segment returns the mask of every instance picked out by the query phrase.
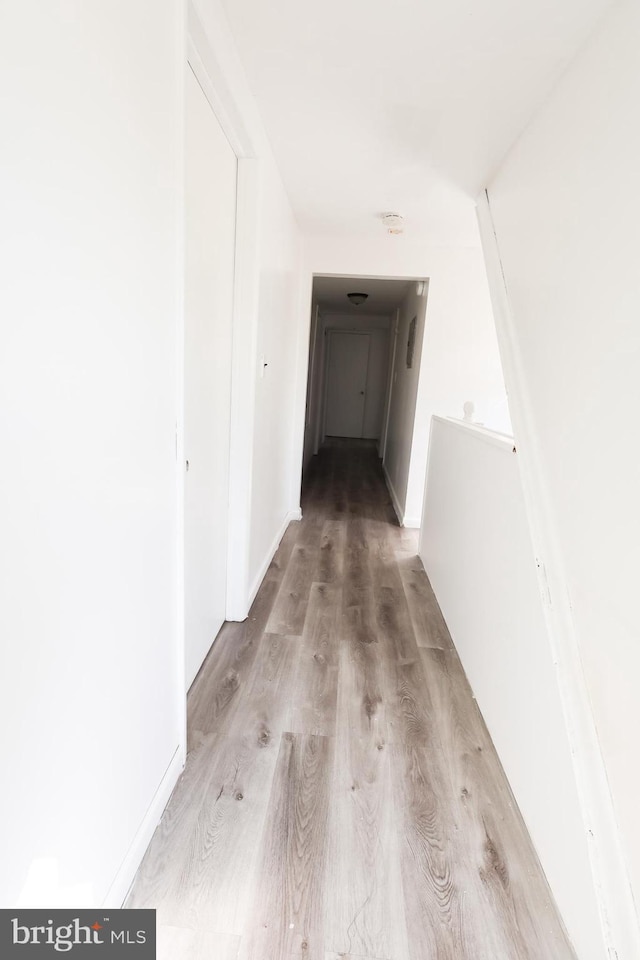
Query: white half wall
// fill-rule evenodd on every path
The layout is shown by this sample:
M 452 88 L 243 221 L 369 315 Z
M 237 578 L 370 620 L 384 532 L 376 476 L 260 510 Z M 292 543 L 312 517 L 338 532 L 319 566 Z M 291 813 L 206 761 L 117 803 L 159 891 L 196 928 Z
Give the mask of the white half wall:
M 616 4 L 507 157 L 488 188 L 493 224 L 486 223 L 487 244 L 496 237 L 508 298 L 502 337 L 514 399 L 518 442 L 531 457 L 534 519 L 542 531 L 538 548 L 550 581 L 552 606 L 564 614 L 556 637 L 571 728 L 578 731 L 575 746 L 578 775 L 583 779 L 585 812 L 594 850 L 594 881 L 602 891 L 603 919 L 612 956 L 630 960 L 640 955 L 636 906 L 640 897 L 640 822 L 637 815 L 640 774 L 638 759 L 640 648 L 640 613 L 637 601 L 637 575 L 640 568 L 640 465 L 637 418 L 640 402 L 640 291 L 637 260 L 640 247 L 640 197 L 636 185 L 640 162 L 640 127 L 636 121 L 640 92 L 640 9 L 635 1 Z M 581 735 L 594 720 L 598 743 Z M 610 800 L 619 832 L 608 820 Z
M 465 400 L 474 401 L 476 419 L 495 429 L 510 432 L 510 423 L 485 268 L 478 238 L 478 247 L 430 247 L 411 237 L 408 229 L 407 235 L 349 239 L 342 236 L 311 236 L 305 240 L 305 271 L 310 280 L 306 310 L 309 314 L 311 274 L 393 278 L 429 278 L 428 303 L 416 404 L 416 412 L 404 503 L 400 502 L 400 512 L 412 525 L 420 526 L 425 478 L 430 420 L 433 414 L 462 417 Z M 469 219 L 475 220 L 474 204 L 469 203 Z M 477 237 L 477 224 L 468 228 Z M 305 404 L 303 394 L 298 405 Z
M 566 925 L 581 960 L 601 960 L 605 955 L 579 795 L 573 772 L 571 752 L 539 588 L 523 493 L 513 440 L 490 431 L 434 417 L 432 424 L 423 524 L 420 540 L 420 555 Z
M 174 0 L 114 0 L 106 4 L 54 0 L 44 3 L 4 4 L 0 36 L 2 243 L 0 403 L 3 467 L 0 476 L 0 637 L 0 722 L 4 775 L 0 802 L 0 906 L 83 906 L 120 903 L 183 761 L 183 682 L 178 613 L 176 436 L 178 323 L 181 310 L 182 83 L 184 64 L 182 5 Z

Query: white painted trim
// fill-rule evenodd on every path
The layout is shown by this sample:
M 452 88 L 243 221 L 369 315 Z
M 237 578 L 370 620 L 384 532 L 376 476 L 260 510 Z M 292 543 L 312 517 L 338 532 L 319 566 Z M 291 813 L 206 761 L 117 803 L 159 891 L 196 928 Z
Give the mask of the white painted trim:
M 131 845 L 102 904 L 104 908 L 116 909 L 122 907 L 156 828 L 160 821 L 167 804 L 184 768 L 186 755 L 181 744 L 176 750 L 162 778 L 151 803 L 138 829 Z
M 252 601 L 248 594 L 252 504 L 252 490 L 258 338 L 259 272 L 260 168 L 258 160 L 238 159 L 236 223 L 236 240 L 232 340 L 231 415 L 229 463 L 229 526 L 227 564 L 227 620 L 241 621 L 245 619 Z
M 400 308 L 396 308 L 395 314 L 391 319 L 389 331 L 390 340 L 389 343 L 389 363 L 386 396 L 385 409 L 383 420 L 383 427 L 379 447 L 379 457 L 384 460 L 386 453 L 393 388 L 393 375 L 396 355 L 399 326 Z
M 323 377 L 322 386 L 322 395 L 320 429 L 321 443 L 324 443 L 326 436 L 326 419 L 328 388 L 329 372 L 331 361 L 331 342 L 330 331 L 323 325 L 322 337 L 323 355 L 323 366 L 322 373 Z
M 250 608 L 260 588 L 269 567 L 284 535 L 289 525 L 293 521 L 300 521 L 302 518 L 302 512 L 299 507 L 291 510 L 287 513 L 280 528 L 267 552 L 255 578 L 249 593 L 248 604 Z
M 234 152 L 238 158 L 248 158 L 256 156 L 255 144 L 250 134 L 237 101 L 227 81 L 224 70 L 210 42 L 199 15 L 192 0 L 187 0 L 187 59 L 218 121 Z
M 313 382 L 310 369 L 310 346 L 316 342 L 311 340 L 312 322 L 312 279 L 302 259 L 298 264 L 298 287 L 297 292 L 299 321 L 297 325 L 296 360 L 296 383 L 294 403 L 294 412 L 292 469 L 290 477 L 290 502 L 299 508 L 301 500 L 302 477 L 304 466 L 305 438 L 307 434 L 307 405 Z M 318 310 L 316 306 L 316 324 L 318 320 Z
M 444 417 L 433 415 L 432 422 L 437 421 L 446 425 L 463 431 L 475 438 L 482 441 L 498 447 L 506 452 L 511 453 L 515 452 L 514 441 L 513 436 L 494 431 L 481 425 L 451 417 Z
M 226 620 L 245 620 L 251 602 L 248 598 L 253 450 L 259 285 L 260 162 L 256 157 L 256 144 L 250 132 L 242 109 L 229 81 L 214 37 L 208 36 L 194 0 L 187 0 L 188 37 L 187 60 L 238 160 L 237 176 L 235 253 L 232 334 L 231 421 L 229 455 L 229 482 Z
M 595 892 L 599 906 L 602 929 L 609 960 L 636 960 L 640 955 L 640 932 L 613 804 L 590 703 L 569 598 L 563 555 L 557 532 L 520 354 L 487 191 L 478 200 L 478 219 L 511 415 L 517 444 L 524 498 L 539 577 L 539 584 L 549 639 L 557 671 L 558 686 L 573 759 L 574 774 L 580 800 Z
M 402 508 L 401 508 L 399 499 L 387 470 L 386 466 L 383 461 L 382 468 L 384 477 L 391 498 L 392 504 L 400 526 L 404 526 L 404 517 Z
M 314 445 L 313 449 L 314 455 L 317 455 L 324 440 L 322 433 L 322 425 L 324 421 L 325 395 L 325 384 L 327 357 L 327 339 L 325 335 L 325 322 L 319 306 L 318 313 L 322 330 L 319 347 L 318 368 L 317 374 L 319 387 L 318 392 L 318 403 L 315 417 L 314 432 Z
M 311 395 L 315 381 L 317 365 L 317 338 L 318 326 L 320 322 L 319 311 L 319 305 L 317 304 L 312 309 L 312 313 L 309 334 L 309 355 L 307 377 L 307 403 L 306 408 L 305 431 L 312 428 L 312 422 Z
M 419 530 L 421 527 L 421 517 L 405 517 L 402 526 L 407 529 L 415 529 Z
M 178 78 L 180 113 L 182 136 L 178 138 L 177 174 L 178 178 L 177 254 L 176 261 L 178 299 L 176 306 L 176 386 L 175 441 L 176 463 L 176 511 L 175 522 L 176 564 L 175 575 L 176 579 L 175 628 L 176 643 L 175 656 L 175 677 L 177 684 L 178 725 L 180 740 L 178 748 L 182 757 L 186 757 L 187 741 L 186 664 L 184 530 L 185 504 L 185 453 L 184 444 L 185 398 L 184 394 L 185 292 L 186 190 L 186 73 L 188 66 L 185 60 L 185 51 L 187 43 L 187 3 L 182 1 L 178 12 L 177 37 L 180 68 Z

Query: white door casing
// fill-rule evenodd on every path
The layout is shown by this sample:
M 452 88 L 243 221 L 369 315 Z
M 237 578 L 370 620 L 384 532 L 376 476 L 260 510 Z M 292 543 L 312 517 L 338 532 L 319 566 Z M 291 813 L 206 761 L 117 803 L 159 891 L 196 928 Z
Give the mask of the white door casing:
M 225 618 L 226 612 L 232 340 L 237 176 L 237 159 L 192 70 L 187 66 L 186 89 L 185 221 L 184 451 L 185 461 L 184 548 L 185 647 L 186 683 L 189 687 Z

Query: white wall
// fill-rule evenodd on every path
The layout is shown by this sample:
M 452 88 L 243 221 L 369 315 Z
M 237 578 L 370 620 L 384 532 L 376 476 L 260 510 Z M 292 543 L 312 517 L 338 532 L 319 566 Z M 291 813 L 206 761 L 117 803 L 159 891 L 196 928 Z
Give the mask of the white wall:
M 308 303 L 301 298 L 301 242 L 300 235 L 251 92 L 220 0 L 193 0 L 210 55 L 207 63 L 224 127 L 233 131 L 232 139 L 241 159 L 239 167 L 240 196 L 238 214 L 240 243 L 237 248 L 234 332 L 233 399 L 231 453 L 231 481 L 230 594 L 229 618 L 244 619 L 288 521 L 299 516 L 301 441 L 304 413 L 308 341 Z
M 403 525 L 418 527 L 420 523 L 420 511 L 407 512 L 407 490 L 414 447 L 414 426 L 419 428 L 420 418 L 416 418 L 417 399 L 424 340 L 428 283 L 420 296 L 417 292 L 417 286 L 412 283 L 398 311 L 396 345 L 391 376 L 389 412 L 383 468 L 399 520 Z M 416 318 L 414 349 L 412 366 L 407 368 L 407 348 L 412 318 Z M 420 441 L 416 435 L 416 449 L 420 448 Z
M 180 457 L 183 77 L 186 44 L 183 0 L 113 4 L 99 11 L 75 1 L 54 2 L 44 10 L 28 2 L 4 17 L 2 36 L 2 121 L 7 141 L 2 153 L 4 263 L 2 373 L 2 449 L 10 469 L 2 470 L 2 604 L 0 630 L 5 641 L 1 688 L 0 720 L 6 733 L 5 760 L 12 777 L 2 797 L 2 822 L 9 826 L 0 885 L 0 903 L 120 903 L 183 762 L 184 747 L 184 664 L 182 659 L 180 476 L 176 477 L 176 438 Z M 233 485 L 234 614 L 242 618 L 289 518 L 299 514 L 298 399 L 307 372 L 298 355 L 302 345 L 298 232 L 218 0 L 207 0 L 195 24 L 218 116 L 240 159 L 233 372 L 232 458 L 241 481 Z M 263 353 L 270 365 L 262 382 L 259 361 Z
M 0 473 L 0 635 L 2 639 L 0 714 L 4 774 L 0 805 L 0 905 L 118 904 L 132 875 L 126 863 L 112 892 L 107 894 L 137 836 L 134 858 L 142 853 L 149 833 L 138 833 L 180 742 L 182 729 L 181 680 L 177 651 L 176 544 L 176 343 L 180 296 L 179 269 L 183 40 L 180 5 L 176 0 L 115 0 L 107 4 L 54 0 L 46 4 L 26 2 L 4 6 L 0 35 L 2 239 L 0 406 L 2 469 Z M 178 755 L 167 785 L 177 776 L 181 759 Z M 167 782 L 154 814 L 160 816 Z
M 296 224 L 275 167 L 267 159 L 263 165 L 263 196 L 258 319 L 258 369 L 255 398 L 255 422 L 253 460 L 249 585 L 253 594 L 258 586 L 282 534 L 284 525 L 299 511 L 299 482 L 296 489 L 294 478 L 299 478 L 300 464 L 294 460 L 294 444 L 296 409 L 295 403 L 299 372 L 300 326 L 303 320 L 300 296 L 301 245 Z
M 440 263 L 438 273 L 430 276 L 426 321 L 416 407 L 416 417 L 404 515 L 418 525 L 421 517 L 431 415 L 462 416 L 465 401 L 474 403 L 474 420 L 490 428 L 510 434 L 511 425 L 485 271 L 481 252 L 471 248 L 463 248 L 448 256 Z
M 427 488 L 419 551 L 467 674 L 580 960 L 601 960 L 605 955 L 577 786 L 573 775 L 571 752 L 540 595 L 521 482 L 512 440 L 482 429 L 434 417 L 431 433 Z
M 566 610 L 566 625 L 560 639 L 561 681 L 569 693 L 570 725 L 588 725 L 586 715 L 577 716 L 571 702 L 579 703 L 584 678 L 587 708 L 592 710 L 621 837 L 621 844 L 637 902 L 640 897 L 640 824 L 637 814 L 640 773 L 636 730 L 640 729 L 640 700 L 636 692 L 640 668 L 640 614 L 637 602 L 637 575 L 640 568 L 640 463 L 637 440 L 637 413 L 640 408 L 640 291 L 637 261 L 640 248 L 640 196 L 637 189 L 637 171 L 640 167 L 640 128 L 637 122 L 640 82 L 637 53 L 640 43 L 640 7 L 629 1 L 616 6 L 565 75 L 558 88 L 516 144 L 488 188 L 511 314 L 503 338 L 515 358 L 508 372 L 517 391 L 518 421 L 525 425 L 517 441 L 529 450 L 538 475 L 537 514 L 552 533 L 540 543 L 543 551 L 557 547 L 557 559 L 542 553 L 552 581 L 552 604 Z M 638 956 L 637 918 L 615 916 L 620 904 L 629 904 L 624 867 L 615 862 L 615 838 L 606 835 L 606 818 L 594 812 L 588 777 L 600 762 L 596 747 L 588 756 L 578 740 L 576 751 L 594 838 L 596 882 L 601 884 L 619 958 Z
M 410 237 L 409 228 L 405 236 L 388 236 L 381 232 L 379 236 L 352 241 L 342 236 L 318 236 L 306 238 L 305 263 L 307 275 L 317 274 L 399 278 L 429 278 L 428 304 L 417 398 L 413 446 L 407 483 L 407 498 L 401 509 L 409 522 L 418 526 L 422 507 L 430 419 L 433 414 L 461 417 L 465 400 L 475 401 L 476 419 L 496 429 L 510 431 L 505 392 L 481 247 L 429 247 Z M 301 429 L 295 449 L 302 448 Z M 475 213 L 471 203 L 468 216 L 473 220 Z M 303 395 L 297 402 L 302 408 Z

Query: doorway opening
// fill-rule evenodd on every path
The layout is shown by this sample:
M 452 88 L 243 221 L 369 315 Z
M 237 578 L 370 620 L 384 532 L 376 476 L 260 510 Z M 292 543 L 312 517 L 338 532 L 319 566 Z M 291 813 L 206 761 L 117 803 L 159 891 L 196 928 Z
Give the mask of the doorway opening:
M 426 311 L 428 281 L 424 278 L 396 278 L 316 275 L 313 279 L 303 463 L 304 473 L 323 444 L 331 438 L 360 439 L 375 443 L 400 524 L 405 522 L 404 502 L 411 463 L 411 452 Z

